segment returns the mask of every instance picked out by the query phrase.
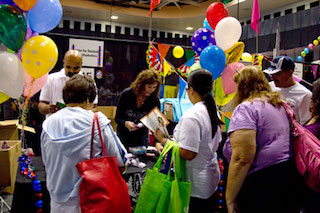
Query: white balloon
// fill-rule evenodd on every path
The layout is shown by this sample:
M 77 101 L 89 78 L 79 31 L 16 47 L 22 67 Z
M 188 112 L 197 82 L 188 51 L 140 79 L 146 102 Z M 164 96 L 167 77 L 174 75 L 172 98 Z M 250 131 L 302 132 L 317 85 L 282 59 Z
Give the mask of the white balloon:
M 15 55 L 11 53 L 5 52 L 0 52 L 0 77 L 1 75 L 0 82 L 0 91 L 11 97 L 16 99 L 20 97 L 22 94 L 24 85 L 24 81 L 25 75 L 24 77 L 25 70 L 22 63 L 19 58 Z
M 241 24 L 240 23 L 236 18 L 232 17 L 226 17 L 217 23 L 215 30 L 215 35 L 216 45 L 222 49 L 222 50 L 226 50 L 230 48 L 240 39 L 242 32 Z

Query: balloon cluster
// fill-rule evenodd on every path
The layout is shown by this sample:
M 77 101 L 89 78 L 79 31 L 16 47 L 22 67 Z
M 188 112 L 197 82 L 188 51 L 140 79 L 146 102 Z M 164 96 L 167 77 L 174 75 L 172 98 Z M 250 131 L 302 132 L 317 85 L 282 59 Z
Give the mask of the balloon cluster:
M 232 17 L 228 17 L 228 11 L 224 4 L 220 2 L 214 2 L 207 8 L 206 17 L 203 23 L 203 28 L 200 28 L 195 31 L 191 39 L 192 48 L 200 57 L 200 64 L 202 68 L 206 69 L 212 73 L 214 81 L 220 76 L 224 69 L 227 63 L 226 56 L 225 52 L 236 44 L 240 38 L 242 31 L 241 25 L 239 21 Z M 223 2 L 228 4 L 228 1 Z
M 304 50 L 300 53 L 301 55 L 297 57 L 298 62 L 299 61 L 302 61 L 303 57 L 305 57 L 309 52 L 313 50 L 314 46 L 320 45 L 319 44 L 320 40 L 320 36 L 318 36 L 317 39 L 313 40 L 313 42 L 308 44 L 308 47 L 304 48 Z
M 26 97 L 31 97 L 43 87 L 48 77 L 47 73 L 51 71 L 57 62 L 58 54 L 58 49 L 55 43 L 48 37 L 39 35 L 38 33 L 45 33 L 55 28 L 59 23 L 62 17 L 62 7 L 59 0 L 0 0 L 0 28 L 2 29 L 0 35 L 0 64 L 1 62 L 0 73 L 1 77 L 0 82 L 0 104 L 5 101 L 10 97 L 17 99 L 23 94 Z

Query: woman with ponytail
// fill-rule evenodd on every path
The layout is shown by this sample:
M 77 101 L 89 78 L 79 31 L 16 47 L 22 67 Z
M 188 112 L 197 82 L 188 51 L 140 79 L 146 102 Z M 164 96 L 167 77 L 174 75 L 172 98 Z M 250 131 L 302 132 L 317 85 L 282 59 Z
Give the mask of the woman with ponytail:
M 220 126 L 222 123 L 217 113 L 215 102 L 211 93 L 212 89 L 213 81 L 211 73 L 203 69 L 199 69 L 194 71 L 189 75 L 187 88 L 186 89 L 190 100 L 193 104 L 192 108 L 185 112 L 174 131 L 174 138 L 179 144 L 181 157 L 186 159 L 187 176 L 191 183 L 191 195 L 189 208 L 189 212 L 210 212 L 210 208 L 215 205 L 213 204 L 210 199 L 216 190 L 220 179 L 220 173 L 217 160 L 217 149 L 222 138 Z M 158 150 L 161 150 L 162 146 L 167 140 L 158 129 L 154 134 L 157 139 L 161 142 L 156 144 Z

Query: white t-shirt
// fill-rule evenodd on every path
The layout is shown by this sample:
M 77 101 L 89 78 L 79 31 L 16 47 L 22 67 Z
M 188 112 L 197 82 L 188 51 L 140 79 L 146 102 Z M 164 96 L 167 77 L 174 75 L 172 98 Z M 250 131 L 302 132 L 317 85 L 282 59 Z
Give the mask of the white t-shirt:
M 50 104 L 56 104 L 57 102 L 64 103 L 62 91 L 64 86 L 65 86 L 66 81 L 71 77 L 66 76 L 65 74 L 65 70 L 64 68 L 59 71 L 60 72 L 53 73 L 49 75 L 46 83 L 42 89 L 41 90 L 40 96 L 39 100 L 48 102 Z M 94 104 L 98 104 L 98 94 L 94 100 Z M 78 74 L 82 74 L 81 72 Z M 49 115 L 45 116 L 48 117 L 48 116 Z
M 216 150 L 217 151 L 221 138 L 221 129 L 219 126 L 213 140 L 210 132 L 212 131 L 210 118 L 207 109 L 203 102 L 198 102 L 191 108 L 185 112 L 174 131 L 174 137 L 181 148 L 197 153 L 197 155 L 192 161 L 186 160 L 187 173 L 187 177 L 191 182 L 191 196 L 206 199 L 210 197 L 215 191 L 220 180 L 220 171 L 218 165 Z
M 269 83 L 269 84 L 273 92 L 274 91 L 280 92 L 281 96 L 282 99 L 290 105 L 293 109 L 295 113 L 296 119 L 299 123 L 303 125 L 304 124 L 310 120 L 312 116 L 310 110 L 312 92 L 310 91 L 305 87 L 299 83 L 297 82 L 292 86 L 286 88 L 282 88 L 276 87 L 273 81 Z

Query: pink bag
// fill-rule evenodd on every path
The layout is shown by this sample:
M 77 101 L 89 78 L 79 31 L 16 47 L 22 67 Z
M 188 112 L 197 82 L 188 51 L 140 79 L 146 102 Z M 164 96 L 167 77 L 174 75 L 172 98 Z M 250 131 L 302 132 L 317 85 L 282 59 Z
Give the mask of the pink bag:
M 317 137 L 314 136 L 311 132 L 306 129 L 295 120 L 295 116 L 293 111 L 290 106 L 285 103 L 282 103 L 291 121 L 292 127 L 291 133 L 293 137 L 293 148 L 295 156 L 295 160 L 297 168 L 301 175 L 304 176 L 306 182 L 309 187 L 315 191 L 320 192 L 320 142 Z

